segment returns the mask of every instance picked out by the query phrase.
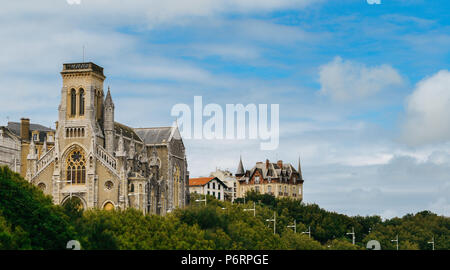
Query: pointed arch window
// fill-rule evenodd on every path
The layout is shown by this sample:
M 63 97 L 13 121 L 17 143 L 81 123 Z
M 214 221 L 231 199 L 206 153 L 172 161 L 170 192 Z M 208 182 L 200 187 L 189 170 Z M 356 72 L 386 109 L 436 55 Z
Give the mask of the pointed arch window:
M 86 160 L 81 150 L 77 149 L 74 149 L 69 155 L 67 159 L 67 167 L 66 172 L 67 180 L 72 182 L 70 183 L 74 184 L 85 184 L 86 182 Z
M 76 91 L 77 90 L 73 89 L 72 88 L 70 96 L 71 104 L 71 115 L 74 116 L 76 115 Z
M 83 89 L 80 89 L 79 98 L 79 115 L 84 115 L 85 103 L 85 94 Z

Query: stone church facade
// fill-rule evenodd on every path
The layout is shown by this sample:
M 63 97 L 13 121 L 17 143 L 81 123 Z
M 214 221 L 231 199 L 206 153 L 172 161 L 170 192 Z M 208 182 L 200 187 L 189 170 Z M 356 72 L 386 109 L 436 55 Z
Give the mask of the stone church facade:
M 84 208 L 121 209 L 132 207 L 146 213 L 163 215 L 175 208 L 185 206 L 189 198 L 188 181 L 189 177 L 184 145 L 178 127 L 132 128 L 114 121 L 114 105 L 110 90 L 104 95 L 104 79 L 103 68 L 93 63 L 85 63 L 63 64 L 61 97 L 55 131 L 38 125 L 30 124 L 29 119 L 22 119 L 21 123 L 8 123 L 8 127 L 2 127 L 2 138 L 9 138 L 9 160 L 14 159 L 15 164 L 7 164 L 23 175 L 28 181 L 42 189 L 45 194 L 51 195 L 55 204 L 64 204 L 68 199 L 78 198 Z M 5 147 L 0 140 L 0 150 Z

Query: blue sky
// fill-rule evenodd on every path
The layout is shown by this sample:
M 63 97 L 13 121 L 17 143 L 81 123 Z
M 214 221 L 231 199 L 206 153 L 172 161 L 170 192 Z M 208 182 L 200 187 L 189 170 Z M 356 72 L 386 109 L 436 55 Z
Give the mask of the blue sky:
M 64 0 L 22 1 L 4 2 L 0 11 L 0 126 L 25 116 L 34 122 L 52 126 L 57 119 L 61 82 L 59 73 L 63 62 L 77 62 L 82 60 L 82 46 L 86 46 L 86 59 L 104 67 L 116 107 L 116 120 L 134 127 L 170 126 L 174 119 L 170 114 L 171 107 L 178 103 L 192 104 L 194 95 L 202 95 L 204 103 L 216 103 L 224 107 L 228 103 L 280 104 L 280 147 L 275 151 L 260 151 L 258 141 L 186 140 L 191 176 L 207 175 L 217 167 L 235 170 L 241 154 L 246 168 L 252 167 L 256 161 L 281 159 L 295 164 L 301 155 L 305 183 L 305 201 L 317 203 L 324 208 L 352 215 L 380 215 L 390 217 L 428 209 L 443 215 L 450 215 L 450 19 L 450 5 L 449 1 L 401 0 L 382 0 L 380 5 L 369 5 L 366 0 L 246 0 L 138 1 L 90 0 L 71 5 Z

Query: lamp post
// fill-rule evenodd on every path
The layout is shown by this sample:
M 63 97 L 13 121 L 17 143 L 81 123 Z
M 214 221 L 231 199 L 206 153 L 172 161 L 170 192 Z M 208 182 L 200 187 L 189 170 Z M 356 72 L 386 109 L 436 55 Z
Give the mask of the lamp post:
M 308 234 L 310 239 L 311 237 L 311 230 L 309 225 L 308 227 L 308 231 L 302 232 L 302 234 Z
M 426 243 L 431 244 L 432 244 L 432 250 L 435 250 L 435 242 L 434 237 L 433 235 L 432 240 L 432 241 Z
M 347 235 L 352 235 L 352 244 L 355 245 L 355 236 L 354 227 L 352 227 L 352 232 L 351 233 L 347 233 Z
M 273 219 L 266 219 L 267 222 L 274 222 L 274 235 L 276 232 L 276 212 L 274 212 L 274 216 Z
M 243 211 L 253 211 L 254 213 L 254 218 L 256 215 L 256 210 L 255 201 L 254 203 L 254 207 L 249 209 L 243 209 Z
M 396 239 L 391 240 L 391 242 L 396 242 L 396 250 L 399 250 L 399 246 L 398 233 L 396 236 Z
M 296 221 L 295 219 L 293 225 L 289 225 L 286 227 L 290 228 L 293 228 L 294 229 L 294 233 L 296 233 Z

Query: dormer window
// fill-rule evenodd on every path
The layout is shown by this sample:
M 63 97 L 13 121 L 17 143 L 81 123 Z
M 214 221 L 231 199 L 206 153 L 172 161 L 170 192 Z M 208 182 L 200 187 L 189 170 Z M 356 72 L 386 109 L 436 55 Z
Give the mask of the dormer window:
M 261 177 L 257 176 L 255 178 L 255 183 L 258 184 L 260 183 L 260 178 Z
M 33 134 L 33 141 L 38 141 L 38 134 Z

